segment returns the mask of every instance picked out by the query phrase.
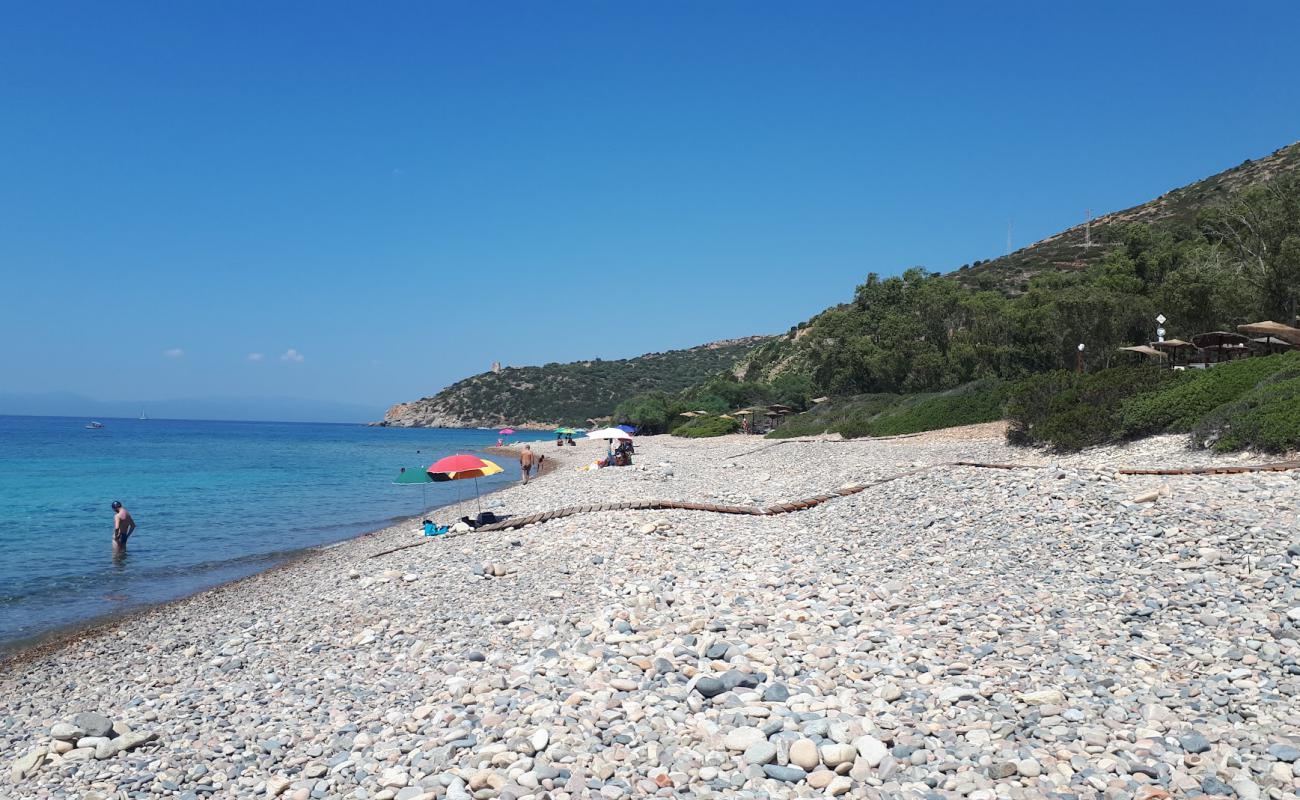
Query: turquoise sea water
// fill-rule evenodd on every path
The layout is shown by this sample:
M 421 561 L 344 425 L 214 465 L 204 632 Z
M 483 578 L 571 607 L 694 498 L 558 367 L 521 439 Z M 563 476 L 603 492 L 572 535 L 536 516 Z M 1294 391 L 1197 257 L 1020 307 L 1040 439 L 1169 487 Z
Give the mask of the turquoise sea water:
M 421 512 L 422 487 L 391 484 L 400 467 L 420 467 L 454 452 L 474 452 L 497 442 L 496 431 L 374 428 L 359 425 L 106 419 L 102 430 L 87 430 L 82 418 L 0 416 L 0 652 L 54 629 L 172 599 L 270 567 L 303 548 L 346 539 Z M 118 499 L 129 509 L 138 524 L 124 557 L 113 558 L 111 501 Z M 432 507 L 474 496 L 472 480 L 427 485 L 427 503 Z M 485 492 L 518 478 L 515 470 L 478 481 Z

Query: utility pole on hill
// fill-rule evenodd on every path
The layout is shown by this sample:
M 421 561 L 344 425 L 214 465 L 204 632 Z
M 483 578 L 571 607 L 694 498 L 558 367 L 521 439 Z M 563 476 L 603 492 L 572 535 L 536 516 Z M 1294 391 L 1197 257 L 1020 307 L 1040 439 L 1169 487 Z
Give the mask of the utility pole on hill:
M 1092 245 L 1091 234 L 1091 222 L 1092 220 L 1091 209 L 1086 210 L 1085 233 L 1085 237 L 1084 246 L 1085 250 L 1090 249 Z
M 1006 244 L 1006 255 L 1010 255 L 1012 251 L 1012 242 L 1013 220 L 1009 220 L 1007 225 Z

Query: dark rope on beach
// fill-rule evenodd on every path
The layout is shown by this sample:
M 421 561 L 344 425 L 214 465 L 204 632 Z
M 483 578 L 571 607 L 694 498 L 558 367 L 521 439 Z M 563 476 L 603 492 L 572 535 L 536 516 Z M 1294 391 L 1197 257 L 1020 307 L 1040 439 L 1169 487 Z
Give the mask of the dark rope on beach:
M 1041 469 L 1040 466 L 1009 463 L 993 463 L 969 461 L 953 461 L 922 467 L 861 484 L 846 486 L 829 493 L 765 507 L 727 505 L 708 503 L 661 500 L 628 501 L 574 506 L 512 518 L 465 531 L 454 532 L 385 550 L 370 556 L 374 558 L 440 540 L 454 538 L 468 534 L 509 530 L 581 514 L 612 511 L 684 510 L 736 515 L 773 516 L 811 509 L 835 499 L 851 496 L 883 484 L 942 468 L 960 467 L 1003 470 Z M 1130 468 L 1116 470 L 1119 475 L 1158 475 L 1165 476 L 1233 474 L 1286 471 L 1300 468 L 1300 460 L 1254 465 L 1218 466 L 1178 469 L 1150 469 Z
M 431 541 L 451 539 L 468 534 L 508 530 L 546 522 L 579 514 L 612 511 L 641 510 L 685 510 L 724 514 L 758 516 L 772 516 L 810 509 L 832 500 L 853 495 L 883 484 L 943 467 L 963 466 L 996 469 L 1032 469 L 1026 465 L 1004 464 L 985 464 L 977 462 L 948 462 L 906 471 L 865 483 L 846 486 L 829 493 L 766 507 L 742 506 L 694 502 L 659 500 L 628 501 L 572 506 L 508 519 L 464 531 L 453 532 L 388 549 L 369 556 L 374 558 L 425 544 Z

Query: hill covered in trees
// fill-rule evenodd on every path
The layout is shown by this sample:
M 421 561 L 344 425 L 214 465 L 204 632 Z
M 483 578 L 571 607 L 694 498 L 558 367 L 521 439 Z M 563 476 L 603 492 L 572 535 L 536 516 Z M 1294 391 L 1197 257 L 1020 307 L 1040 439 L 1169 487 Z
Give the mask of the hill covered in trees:
M 628 359 L 551 363 L 540 366 L 507 367 L 498 372 L 485 372 L 457 382 L 433 396 L 391 407 L 381 424 L 406 427 L 441 427 L 586 425 L 587 419 L 608 416 L 620 402 L 643 392 L 676 393 L 731 369 L 755 347 L 770 337 L 754 336 L 715 342 L 687 349 L 647 354 Z
M 1174 189 L 1153 200 L 1131 208 L 1106 214 L 1053 235 L 1004 256 L 964 265 L 953 274 L 964 285 L 978 289 L 994 289 L 1007 293 L 1026 291 L 1033 277 L 1048 271 L 1081 271 L 1102 260 L 1110 249 L 1123 240 L 1123 230 L 1133 224 L 1166 226 L 1193 225 L 1203 209 L 1226 203 L 1245 189 L 1265 184 L 1275 178 L 1300 172 L 1300 143 L 1294 143 L 1259 159 L 1248 159 L 1237 166 L 1186 186 Z
M 1300 147 L 1299 143 L 1165 195 L 1149 203 L 1094 220 L 1090 236 L 1095 246 L 1083 249 L 1083 228 L 1072 228 L 1012 255 L 943 275 L 918 267 L 886 279 L 870 273 L 851 298 L 755 348 L 731 376 L 719 376 L 673 397 L 653 393 L 622 404 L 616 415 L 654 430 L 670 430 L 684 424 L 678 416 L 683 409 L 722 412 L 755 402 L 777 402 L 806 409 L 812 398 L 840 398 L 795 423 L 862 436 L 901 427 L 879 415 L 910 408 L 909 417 L 939 428 L 947 418 L 945 409 L 960 410 L 978 394 L 981 407 L 998 408 L 987 400 L 1005 395 L 1003 386 L 1036 375 L 1075 368 L 1081 342 L 1088 373 L 1131 360 L 1116 348 L 1154 340 L 1157 314 L 1164 314 L 1169 338 L 1189 338 L 1200 331 L 1233 330 L 1238 323 L 1268 319 L 1295 325 L 1300 306 Z M 893 399 L 935 394 L 925 407 Z
M 1300 142 L 1171 192 L 1147 203 L 1076 226 L 1002 258 L 971 264 L 945 275 L 918 266 L 888 279 L 870 272 L 848 302 L 832 307 L 777 337 L 755 337 L 618 361 L 594 361 L 516 368 L 473 376 L 423 400 L 392 407 L 384 422 L 393 425 L 577 424 L 610 414 L 651 432 L 681 429 L 684 435 L 717 435 L 740 424 L 720 415 L 747 405 L 778 403 L 802 411 L 817 397 L 835 400 L 793 422 L 797 427 L 865 436 L 948 424 L 996 415 L 1013 384 L 1035 375 L 1075 369 L 1079 343 L 1085 344 L 1084 367 L 1090 373 L 1123 363 L 1118 346 L 1153 340 L 1159 313 L 1171 339 L 1267 318 L 1294 325 L 1300 305 Z M 682 417 L 684 411 L 706 412 L 707 417 Z

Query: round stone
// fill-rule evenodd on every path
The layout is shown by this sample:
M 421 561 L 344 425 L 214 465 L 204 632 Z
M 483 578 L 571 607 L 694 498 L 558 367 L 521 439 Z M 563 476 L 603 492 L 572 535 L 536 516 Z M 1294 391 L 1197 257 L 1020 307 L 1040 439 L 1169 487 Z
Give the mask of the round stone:
M 819 756 L 816 744 L 812 740 L 801 738 L 791 744 L 789 752 L 789 762 L 807 771 L 815 769 L 819 763 Z

